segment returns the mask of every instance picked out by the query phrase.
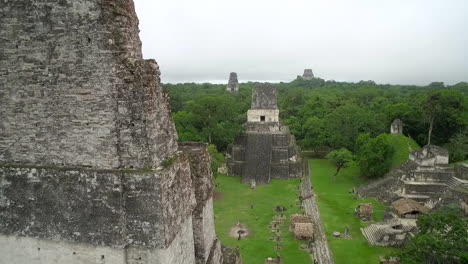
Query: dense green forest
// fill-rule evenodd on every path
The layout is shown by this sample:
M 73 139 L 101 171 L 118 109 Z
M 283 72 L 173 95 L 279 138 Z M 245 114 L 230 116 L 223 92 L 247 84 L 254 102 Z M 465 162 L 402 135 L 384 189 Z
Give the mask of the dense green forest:
M 372 81 L 363 81 L 354 83 L 331 81 L 316 78 L 309 81 L 298 79 L 291 82 L 274 84 L 279 92 L 278 102 L 280 109 L 280 116 L 283 123 L 288 126 L 303 150 L 319 150 L 330 151 L 344 148 L 356 155 L 357 160 L 367 153 L 380 152 L 388 156 L 394 155 L 388 147 L 389 141 L 380 134 L 389 133 L 391 122 L 398 117 L 404 124 L 404 134 L 422 146 L 427 144 L 430 136 L 430 143 L 449 148 L 451 163 L 468 159 L 468 83 L 461 83 L 451 86 L 447 86 L 439 82 L 434 82 L 427 86 L 420 86 L 377 84 Z M 225 85 L 187 83 L 183 84 L 167 84 L 163 85 L 169 90 L 171 106 L 180 141 L 202 141 L 215 145 L 219 152 L 225 151 L 236 135 L 241 134 L 246 118 L 246 112 L 250 107 L 252 89 L 256 83 L 241 83 L 239 93 L 233 94 L 225 91 Z M 369 176 L 382 175 L 381 167 L 369 172 Z

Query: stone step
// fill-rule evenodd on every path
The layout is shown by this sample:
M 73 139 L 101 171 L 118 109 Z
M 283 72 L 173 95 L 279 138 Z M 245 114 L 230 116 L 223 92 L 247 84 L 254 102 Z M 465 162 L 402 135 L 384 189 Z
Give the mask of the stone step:
M 424 202 L 431 198 L 429 197 L 431 196 L 419 194 L 401 194 L 400 196 L 403 198 L 412 199 L 419 202 Z
M 464 181 L 461 180 L 455 177 L 452 177 L 447 183 L 447 184 L 450 188 L 454 188 L 463 184 L 464 184 Z

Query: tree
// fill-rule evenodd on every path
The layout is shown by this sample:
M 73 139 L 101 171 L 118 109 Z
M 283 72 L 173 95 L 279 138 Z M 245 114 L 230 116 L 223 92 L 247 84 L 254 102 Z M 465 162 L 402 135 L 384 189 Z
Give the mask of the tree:
M 420 216 L 417 222 L 419 233 L 409 240 L 403 251 L 400 255 L 401 263 L 405 263 L 414 264 L 418 263 L 439 264 L 457 264 L 468 263 L 468 220 L 463 217 L 459 209 L 454 206 L 450 206 L 426 215 Z
M 351 164 L 354 159 L 354 155 L 349 150 L 345 148 L 340 148 L 342 149 L 331 151 L 326 157 L 329 159 L 333 162 L 336 168 L 336 172 L 333 176 L 333 181 L 336 182 L 336 177 L 340 170 L 347 167 Z
M 371 138 L 369 134 L 361 134 L 358 138 L 356 142 L 356 151 L 357 161 L 359 165 L 362 175 L 369 178 L 373 178 L 381 176 L 388 172 L 391 168 L 392 164 L 392 158 L 394 150 L 388 139 L 385 134 L 380 135 L 375 138 Z
M 437 137 L 443 137 L 450 138 L 453 134 L 458 132 L 468 125 L 468 111 L 467 100 L 461 92 L 449 90 L 443 90 L 441 91 L 433 92 L 428 96 L 423 105 L 423 111 L 426 122 L 429 124 L 427 140 L 427 144 L 430 145 L 433 134 L 433 130 L 437 127 Z M 438 139 L 439 143 L 445 143 Z
M 329 114 L 324 118 L 325 130 L 330 147 L 335 148 L 339 148 L 343 147 L 352 150 L 354 150 L 356 140 L 361 133 L 368 133 L 375 135 L 382 133 L 375 116 L 375 114 L 368 110 L 351 103 L 349 103 L 339 107 Z
M 211 159 L 211 169 L 215 179 L 218 173 L 218 168 L 224 164 L 225 162 L 225 158 L 223 154 L 218 152 L 216 146 L 212 144 L 208 145 L 208 151 L 210 155 Z
M 449 150 L 450 158 L 450 162 L 455 162 L 464 161 L 468 159 L 468 126 L 465 130 L 460 133 L 455 134 L 450 140 L 450 142 L 444 146 Z

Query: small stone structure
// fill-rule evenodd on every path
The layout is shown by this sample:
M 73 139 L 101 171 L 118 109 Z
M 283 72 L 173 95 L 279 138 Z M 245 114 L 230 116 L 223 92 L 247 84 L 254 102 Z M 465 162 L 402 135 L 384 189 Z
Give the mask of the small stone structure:
M 312 69 L 305 69 L 303 74 L 301 78 L 304 80 L 311 80 L 315 77 L 314 76 Z
M 226 89 L 229 92 L 238 92 L 239 90 L 239 84 L 237 76 L 237 73 L 233 72 L 230 73 L 230 74 L 228 83 Z
M 296 223 L 294 229 L 294 235 L 297 240 L 312 240 L 314 237 L 314 228 L 312 223 Z
M 420 149 L 419 151 L 411 152 L 408 158 L 415 163 L 420 166 L 429 166 L 433 167 L 439 165 L 447 165 L 449 162 L 449 154 L 447 150 L 441 147 L 433 145 L 427 145 Z
M 295 142 L 294 138 L 290 133 L 287 127 L 282 125 L 279 120 L 279 111 L 277 105 L 277 91 L 271 84 L 259 84 L 254 89 L 252 95 L 252 105 L 247 114 L 246 134 L 236 138 L 234 144 L 228 147 L 227 158 L 228 176 L 240 176 L 242 179 L 242 183 L 249 184 L 253 178 L 257 184 L 268 184 L 271 179 L 281 179 L 298 178 L 302 176 L 302 166 L 299 149 Z
M 417 232 L 416 219 L 402 219 L 394 218 L 389 220 L 374 224 L 371 224 L 364 228 L 361 228 L 361 232 L 368 241 L 370 245 L 375 246 L 385 246 L 400 247 L 406 242 L 408 234 Z
M 392 123 L 390 129 L 391 134 L 403 134 L 403 122 L 399 119 L 395 119 Z
M 424 214 L 428 213 L 430 209 L 418 203 L 417 201 L 410 199 L 403 198 L 392 203 L 392 208 L 395 213 L 398 217 L 405 218 L 409 218 L 413 219 L 417 218 L 420 214 Z
M 362 220 L 363 221 L 372 221 L 373 215 L 373 207 L 371 203 L 362 203 L 364 204 L 359 204 L 357 208 L 355 210 L 356 216 Z

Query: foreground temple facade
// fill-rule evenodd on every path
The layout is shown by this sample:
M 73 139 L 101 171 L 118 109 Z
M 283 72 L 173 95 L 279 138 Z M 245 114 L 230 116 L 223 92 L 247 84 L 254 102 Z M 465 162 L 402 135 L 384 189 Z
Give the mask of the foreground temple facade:
M 280 124 L 279 117 L 279 111 L 277 105 L 277 93 L 276 88 L 268 84 L 260 84 L 253 89 L 251 109 L 247 113 L 247 121 L 245 134 L 236 138 L 234 144 L 229 147 L 227 164 L 229 176 L 240 176 L 243 183 L 268 184 L 271 179 L 279 179 L 298 178 L 302 176 L 302 165 L 299 153 L 299 149 L 295 143 L 295 139 L 289 132 L 288 128 Z
M 214 187 L 206 145 L 193 143 L 178 144 L 176 131 L 170 112 L 167 93 L 160 85 L 158 64 L 153 60 L 143 60 L 137 20 L 132 0 L 66 0 L 62 1 L 42 0 L 3 1 L 0 11 L 0 106 L 0 263 L 23 263 L 34 264 L 57 263 L 85 264 L 92 263 L 135 264 L 158 263 L 217 264 L 222 262 L 221 245 L 215 234 L 212 201 Z

